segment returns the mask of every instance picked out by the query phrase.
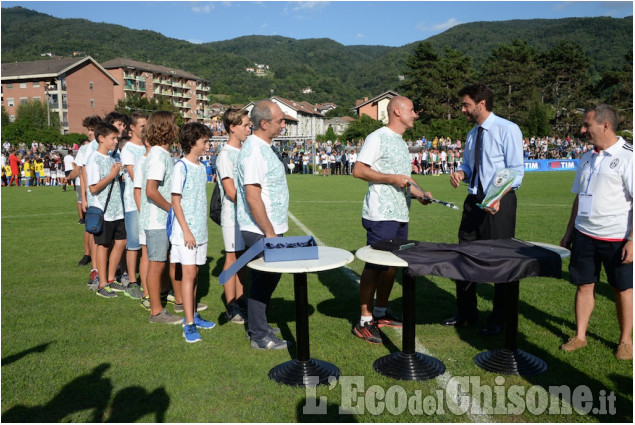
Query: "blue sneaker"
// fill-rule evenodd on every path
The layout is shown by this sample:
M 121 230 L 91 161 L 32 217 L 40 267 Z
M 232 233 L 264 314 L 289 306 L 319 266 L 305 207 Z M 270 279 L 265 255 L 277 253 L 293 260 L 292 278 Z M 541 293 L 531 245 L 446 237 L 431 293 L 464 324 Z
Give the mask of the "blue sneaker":
M 196 326 L 197 328 L 206 329 L 210 329 L 214 328 L 216 324 L 214 322 L 208 321 L 205 320 L 200 317 L 199 313 L 195 313 L 194 316 L 194 322 L 193 322 Z M 188 326 L 185 321 L 185 317 L 183 320 L 183 326 L 186 327 Z
M 202 340 L 200 335 L 195 324 L 191 323 L 191 324 L 184 325 L 183 331 L 183 335 L 187 343 L 194 343 Z

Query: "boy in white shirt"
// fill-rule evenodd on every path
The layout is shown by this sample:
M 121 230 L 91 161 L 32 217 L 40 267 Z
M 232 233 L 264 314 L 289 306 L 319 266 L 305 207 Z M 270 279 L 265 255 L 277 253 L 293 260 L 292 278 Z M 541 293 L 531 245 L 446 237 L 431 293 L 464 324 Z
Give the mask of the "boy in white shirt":
M 144 179 L 142 183 L 142 192 L 146 195 L 141 197 L 139 228 L 145 231 L 147 249 L 149 262 L 147 274 L 147 284 L 151 307 L 149 322 L 154 323 L 180 324 L 183 319 L 169 313 L 162 307 L 161 298 L 161 285 L 168 257 L 169 243 L 166 231 L 167 213 L 171 206 L 171 180 L 174 163 L 168 149 L 170 145 L 177 137 L 178 131 L 173 114 L 168 111 L 155 111 L 147 121 L 146 132 L 148 144 L 152 146 L 143 166 Z
M 118 296 L 115 292 L 122 292 L 125 288 L 115 280 L 116 269 L 119 262 L 125 246 L 126 238 L 123 211 L 123 206 L 118 178 L 122 168 L 121 163 L 116 161 L 107 153 L 117 148 L 118 138 L 118 131 L 116 127 L 105 123 L 100 123 L 94 129 L 99 148 L 90 156 L 86 165 L 86 176 L 88 188 L 87 199 L 88 206 L 95 206 L 101 208 L 104 212 L 103 232 L 94 236 L 96 246 L 97 268 L 101 277 L 97 291 L 97 295 L 106 298 L 113 298 Z
M 146 152 L 146 148 L 142 140 L 142 134 L 145 129 L 147 119 L 144 114 L 138 111 L 134 111 L 131 115 L 128 125 L 130 138 L 121 151 L 121 159 L 124 169 L 124 180 L 125 184 L 124 195 L 124 213 L 127 236 L 126 249 L 126 262 L 129 281 L 125 294 L 134 299 L 142 299 L 142 294 L 136 280 L 137 269 L 138 253 L 141 248 L 138 237 L 139 233 L 139 213 L 135 204 L 133 195 L 134 177 L 134 167 L 139 158 L 143 156 Z
M 179 136 L 180 143 L 185 157 L 177 162 L 174 167 L 171 186 L 173 212 L 175 218 L 170 236 L 171 248 L 171 263 L 180 263 L 182 271 L 181 292 L 185 316 L 183 320 L 183 335 L 187 343 L 199 342 L 201 338 L 197 328 L 212 329 L 216 324 L 202 319 L 196 309 L 196 298 L 198 266 L 206 264 L 208 234 L 207 229 L 207 207 L 206 184 L 207 177 L 206 168 L 197 160 L 209 147 L 209 140 L 212 134 L 208 127 L 200 123 L 188 123 L 181 130 Z

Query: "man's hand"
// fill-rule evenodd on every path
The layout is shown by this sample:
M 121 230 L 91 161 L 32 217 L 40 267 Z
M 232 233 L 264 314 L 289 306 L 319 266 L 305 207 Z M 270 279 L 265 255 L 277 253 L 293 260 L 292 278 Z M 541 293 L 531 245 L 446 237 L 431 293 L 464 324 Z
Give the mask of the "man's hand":
M 568 229 L 564 236 L 562 238 L 559 244 L 560 246 L 570 250 L 573 240 L 573 233 L 572 231 Z
M 451 185 L 455 188 L 458 188 L 461 182 L 465 179 L 465 175 L 464 171 L 460 170 L 455 172 L 450 175 L 450 181 Z
M 423 197 L 417 197 L 417 199 L 421 204 L 426 205 L 430 204 L 432 203 L 431 199 L 433 198 L 432 194 L 429 192 L 423 192 Z
M 394 175 L 390 175 L 391 177 L 391 184 L 396 187 L 400 189 L 404 188 L 408 186 L 413 182 L 416 184 L 411 178 L 405 175 L 396 174 Z
M 498 199 L 491 204 L 490 207 L 486 208 L 484 210 L 492 215 L 496 214 L 500 209 L 500 199 Z
M 633 241 L 631 240 L 627 241 L 623 248 L 622 253 L 622 264 L 628 264 L 633 262 Z

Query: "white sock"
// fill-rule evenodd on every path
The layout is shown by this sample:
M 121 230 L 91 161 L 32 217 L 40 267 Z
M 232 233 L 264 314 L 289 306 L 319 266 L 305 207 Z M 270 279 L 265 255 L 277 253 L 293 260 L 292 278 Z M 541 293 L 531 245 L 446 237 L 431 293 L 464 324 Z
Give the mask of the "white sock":
M 373 314 L 377 317 L 381 317 L 385 316 L 387 308 L 385 307 L 374 307 Z
M 373 317 L 371 316 L 361 316 L 360 321 L 360 326 L 363 326 L 367 323 L 372 321 Z

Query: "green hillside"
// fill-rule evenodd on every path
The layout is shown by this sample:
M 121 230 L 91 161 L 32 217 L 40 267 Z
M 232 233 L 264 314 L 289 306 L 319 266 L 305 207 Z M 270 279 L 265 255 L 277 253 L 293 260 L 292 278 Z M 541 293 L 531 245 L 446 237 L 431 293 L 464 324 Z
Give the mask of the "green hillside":
M 314 102 L 331 102 L 350 107 L 362 96 L 371 97 L 390 89 L 399 89 L 399 76 L 407 72 L 406 60 L 418 43 L 397 47 L 375 46 L 345 46 L 327 38 L 298 40 L 279 36 L 246 36 L 230 40 L 199 44 L 173 39 L 151 31 L 132 30 L 118 25 L 92 22 L 81 19 L 60 19 L 19 7 L 2 9 L 2 62 L 45 59 L 40 54 L 48 52 L 61 56 L 69 56 L 76 52 L 91 56 L 101 63 L 119 56 L 179 68 L 211 81 L 213 93 L 238 104 L 267 96 L 272 92 L 283 97 Z M 550 49 L 564 39 L 579 43 L 591 60 L 590 75 L 597 80 L 601 71 L 622 70 L 627 63 L 626 54 L 632 54 L 633 38 L 632 17 L 621 19 L 603 18 L 575 18 L 555 20 L 519 20 L 499 22 L 479 22 L 459 25 L 443 33 L 427 39 L 440 53 L 446 45 L 472 58 L 477 69 L 493 48 L 517 38 L 540 50 Z M 244 71 L 255 62 L 269 65 L 271 73 L 264 77 L 257 77 Z M 303 95 L 300 90 L 311 86 L 313 94 Z

